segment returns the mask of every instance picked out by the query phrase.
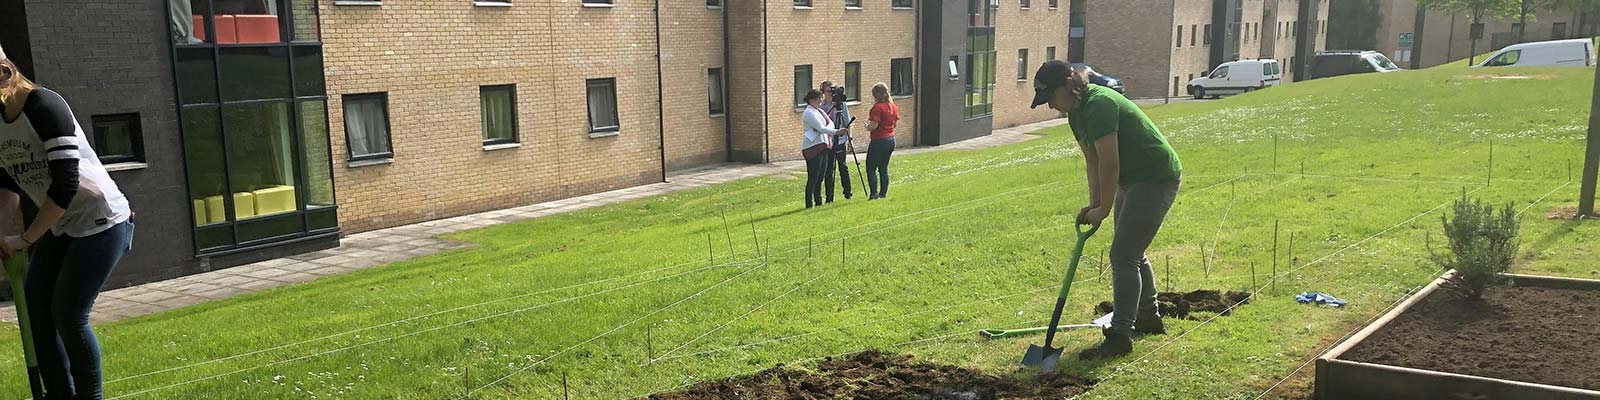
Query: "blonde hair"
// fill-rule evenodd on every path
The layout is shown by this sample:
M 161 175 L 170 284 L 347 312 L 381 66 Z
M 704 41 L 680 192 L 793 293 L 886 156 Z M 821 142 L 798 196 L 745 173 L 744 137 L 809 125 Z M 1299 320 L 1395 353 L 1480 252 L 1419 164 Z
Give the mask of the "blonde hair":
M 1089 80 L 1084 69 L 1072 68 L 1067 78 L 1066 85 L 1071 99 L 1075 101 L 1081 101 L 1085 93 L 1088 89 Z
M 0 59 L 0 67 L 10 71 L 10 77 L 0 82 L 0 106 L 4 106 L 8 109 L 13 98 L 19 95 L 24 95 L 36 89 L 37 84 L 25 77 L 20 70 L 13 62 L 8 59 Z
M 889 94 L 889 89 L 888 85 L 882 82 L 878 82 L 872 87 L 871 92 L 875 98 L 875 100 L 882 99 L 878 102 L 884 102 L 893 104 L 892 98 Z

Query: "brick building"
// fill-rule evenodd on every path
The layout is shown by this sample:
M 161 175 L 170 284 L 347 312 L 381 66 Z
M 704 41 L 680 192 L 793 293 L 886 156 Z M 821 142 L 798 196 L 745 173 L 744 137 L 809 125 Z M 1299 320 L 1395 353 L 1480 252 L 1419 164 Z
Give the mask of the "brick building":
M 1242 59 L 1271 58 L 1281 60 L 1286 80 L 1298 80 L 1299 63 L 1323 48 L 1329 0 L 1131 0 L 1112 2 L 1073 2 L 1083 6 L 1083 50 L 1081 58 L 1073 57 L 1070 61 L 1087 63 L 1102 71 L 1123 78 L 1130 97 L 1187 96 L 1187 82 L 1208 73 L 1223 62 Z M 1170 30 L 1125 28 L 1140 26 L 1172 26 Z
M 1374 50 L 1384 53 L 1396 64 L 1406 68 L 1426 68 L 1466 58 L 1471 54 L 1484 54 L 1517 42 L 1518 18 L 1485 18 L 1483 36 L 1475 45 L 1470 38 L 1471 17 L 1426 10 L 1419 14 L 1416 0 L 1387 0 L 1379 3 L 1384 8 L 1380 10 L 1383 19 L 1376 34 L 1377 49 L 1352 49 L 1357 50 Z M 1553 10 L 1541 8 L 1530 14 L 1523 38 L 1525 42 L 1600 36 L 1600 17 L 1570 10 Z M 1401 48 L 1405 36 L 1412 39 Z
M 112 278 L 111 287 L 152 281 L 335 246 L 344 234 L 658 182 L 670 171 L 725 162 L 764 162 L 799 158 L 798 95 L 828 79 L 848 89 L 853 114 L 865 120 L 874 83 L 888 83 L 903 115 L 898 130 L 901 146 L 938 145 L 986 135 L 993 130 L 1058 117 L 1054 110 L 1030 110 L 1032 72 L 1047 59 L 1067 56 L 1070 13 L 1065 0 L 719 0 L 693 1 L 585 0 L 542 2 L 515 0 L 139 0 L 116 2 L 23 0 L 0 4 L 0 43 L 27 74 L 64 95 L 133 203 L 141 229 L 136 248 Z

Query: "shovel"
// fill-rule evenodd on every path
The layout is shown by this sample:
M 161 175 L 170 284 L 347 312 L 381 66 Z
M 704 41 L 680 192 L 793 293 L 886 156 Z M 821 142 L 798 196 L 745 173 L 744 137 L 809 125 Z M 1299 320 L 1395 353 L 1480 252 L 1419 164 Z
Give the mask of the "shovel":
M 1077 232 L 1077 241 L 1068 267 L 1063 282 L 1047 331 L 1044 346 L 1031 345 L 1026 352 L 1022 361 L 1022 365 L 1036 367 L 1046 372 L 1053 371 L 1060 359 L 1063 349 L 1052 347 L 1054 337 L 1058 330 L 1060 319 L 1070 288 L 1075 276 L 1075 272 L 1087 241 L 1099 228 L 1099 224 L 1091 225 L 1087 232 L 1083 228 L 1084 224 L 1075 223 L 1074 227 Z
M 12 292 L 24 353 L 29 381 L 33 399 L 45 399 L 42 379 L 32 337 L 30 321 L 23 284 L 28 261 L 26 256 L 18 254 L 4 260 L 4 269 L 7 277 L 12 287 Z

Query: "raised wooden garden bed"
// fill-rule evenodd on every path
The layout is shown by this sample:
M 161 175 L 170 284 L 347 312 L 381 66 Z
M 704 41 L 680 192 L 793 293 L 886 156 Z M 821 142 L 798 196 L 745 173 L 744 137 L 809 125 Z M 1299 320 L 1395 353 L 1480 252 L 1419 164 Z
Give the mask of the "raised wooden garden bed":
M 1511 275 L 1512 285 L 1490 289 L 1482 302 L 1459 300 L 1439 288 L 1444 279 L 1437 280 L 1317 359 L 1315 390 L 1319 400 L 1384 399 L 1536 400 L 1571 399 L 1600 400 L 1600 280 Z

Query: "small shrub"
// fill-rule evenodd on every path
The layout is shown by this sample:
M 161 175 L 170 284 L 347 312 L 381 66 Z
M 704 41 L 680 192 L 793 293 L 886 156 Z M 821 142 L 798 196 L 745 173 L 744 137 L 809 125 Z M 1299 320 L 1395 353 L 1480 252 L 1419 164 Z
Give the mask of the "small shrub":
M 1445 283 L 1444 288 L 1463 299 L 1480 299 L 1486 287 L 1500 283 L 1503 273 L 1508 271 L 1515 256 L 1519 251 L 1519 222 L 1512 204 L 1507 204 L 1497 212 L 1493 206 L 1476 199 L 1469 199 L 1464 197 L 1454 203 L 1454 214 L 1441 218 L 1444 232 L 1449 244 L 1449 253 L 1436 253 L 1429 249 L 1433 260 L 1440 268 L 1453 269 L 1457 272 Z

